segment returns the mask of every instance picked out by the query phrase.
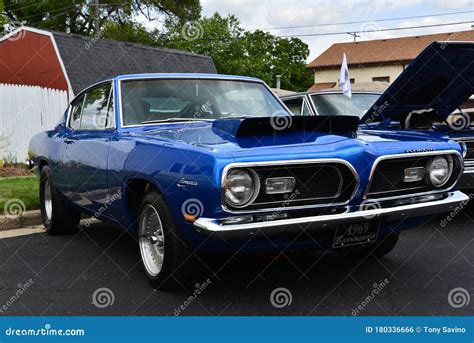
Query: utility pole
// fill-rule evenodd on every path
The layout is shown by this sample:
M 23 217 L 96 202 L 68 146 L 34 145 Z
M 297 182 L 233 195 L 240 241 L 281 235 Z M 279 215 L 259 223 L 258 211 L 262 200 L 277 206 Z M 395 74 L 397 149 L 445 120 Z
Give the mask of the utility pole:
M 359 33 L 355 32 L 349 32 L 346 34 L 353 36 L 354 42 L 355 44 L 356 42 L 356 38 L 360 38 L 361 36 L 357 34 Z
M 95 8 L 94 12 L 95 20 L 95 35 L 98 36 L 100 31 L 100 21 L 99 4 L 99 0 L 94 0 Z

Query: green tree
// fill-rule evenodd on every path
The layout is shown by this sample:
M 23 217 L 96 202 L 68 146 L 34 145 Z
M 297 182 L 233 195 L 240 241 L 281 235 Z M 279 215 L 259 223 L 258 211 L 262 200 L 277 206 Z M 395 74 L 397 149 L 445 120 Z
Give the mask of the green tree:
M 92 35 L 95 31 L 96 6 L 94 0 L 49 0 L 45 1 L 31 0 L 5 0 L 4 14 L 12 21 L 32 26 L 79 34 Z M 149 20 L 164 18 L 170 22 L 177 23 L 198 18 L 201 10 L 199 0 L 179 0 L 175 1 L 165 0 L 98 0 L 98 14 L 100 26 L 110 21 L 126 28 L 138 24 L 137 18 L 140 14 Z
M 309 54 L 309 48 L 305 43 L 296 38 L 287 39 L 275 36 L 259 30 L 251 32 L 243 29 L 238 19 L 232 15 L 224 17 L 216 13 L 212 17 L 199 19 L 199 21 L 182 25 L 171 24 L 167 25 L 168 31 L 160 36 L 158 40 L 161 45 L 207 55 L 212 57 L 219 73 L 254 76 L 260 78 L 270 85 L 274 87 L 276 75 L 281 75 L 282 88 L 298 91 L 307 90 L 313 81 L 312 73 L 305 68 L 305 61 Z
M 146 45 L 157 45 L 155 37 L 156 33 L 148 31 L 143 25 L 136 23 L 128 22 L 121 24 L 112 21 L 108 21 L 104 23 L 101 33 L 101 37 L 104 38 Z
M 7 17 L 4 14 L 3 16 L 4 8 L 4 1 L 2 0 L 0 0 L 0 33 L 4 32 L 3 31 L 3 28 L 4 26 L 8 21 Z

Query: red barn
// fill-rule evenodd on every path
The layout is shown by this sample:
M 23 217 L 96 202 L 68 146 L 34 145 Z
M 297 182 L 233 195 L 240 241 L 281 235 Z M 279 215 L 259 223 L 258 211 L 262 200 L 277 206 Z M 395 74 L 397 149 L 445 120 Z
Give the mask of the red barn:
M 159 48 L 110 40 L 26 27 L 22 27 L 0 38 L 0 158 L 15 161 L 24 160 L 30 138 L 35 133 L 52 127 L 66 108 L 68 101 L 72 100 L 73 96 L 88 86 L 106 78 L 122 74 L 143 73 L 215 73 L 216 69 L 210 57 L 177 50 Z

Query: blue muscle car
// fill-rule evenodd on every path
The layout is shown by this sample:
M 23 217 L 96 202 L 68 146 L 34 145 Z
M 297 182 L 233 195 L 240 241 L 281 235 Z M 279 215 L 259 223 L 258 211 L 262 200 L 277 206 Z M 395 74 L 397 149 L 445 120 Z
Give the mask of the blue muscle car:
M 421 53 L 390 86 L 385 92 L 355 91 L 350 99 L 343 95 L 340 91 L 334 90 L 300 93 L 282 97 L 282 100 L 294 115 L 356 115 L 361 118 L 359 132 L 367 130 L 386 130 L 394 133 L 402 131 L 409 132 L 425 131 L 428 135 L 426 139 L 435 138 L 453 139 L 462 145 L 465 168 L 458 185 L 458 189 L 467 190 L 474 189 L 474 112 L 461 109 L 462 104 L 474 95 L 474 42 L 434 42 Z
M 41 210 L 45 226 L 49 234 L 61 234 L 77 230 L 81 213 L 112 223 L 137 234 L 144 269 L 153 287 L 172 288 L 189 280 L 196 250 L 224 252 L 280 251 L 286 249 L 335 249 L 359 256 L 373 254 L 380 257 L 391 251 L 397 242 L 399 231 L 416 226 L 427 216 L 451 210 L 469 199 L 465 194 L 453 190 L 463 168 L 460 146 L 456 142 L 426 137 L 419 133 L 394 134 L 377 132 L 357 134 L 358 118 L 353 116 L 312 116 L 292 117 L 281 101 L 258 79 L 234 76 L 189 74 L 148 74 L 119 76 L 92 86 L 79 94 L 71 103 L 61 122 L 53 130 L 38 134 L 31 141 L 29 155 L 40 175 Z

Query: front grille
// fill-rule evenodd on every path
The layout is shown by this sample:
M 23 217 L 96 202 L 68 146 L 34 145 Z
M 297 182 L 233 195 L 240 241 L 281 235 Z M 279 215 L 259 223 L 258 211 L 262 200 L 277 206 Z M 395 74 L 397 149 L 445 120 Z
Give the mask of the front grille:
M 335 204 L 344 203 L 350 200 L 358 184 L 356 177 L 352 171 L 347 165 L 337 162 L 326 163 L 284 164 L 276 165 L 248 167 L 256 172 L 260 181 L 261 187 L 260 191 L 253 203 L 241 210 L 251 210 L 309 205 Z M 296 182 L 292 193 L 281 194 L 266 194 L 264 187 L 266 179 L 276 177 L 294 177 Z
M 447 183 L 440 188 L 435 187 L 430 183 L 428 174 L 423 180 L 412 182 L 404 182 L 404 173 L 406 168 L 425 167 L 438 155 L 428 155 L 397 158 L 393 158 L 382 160 L 378 163 L 373 174 L 366 194 L 366 198 L 375 199 L 396 196 L 422 193 L 431 191 L 451 188 L 456 181 L 462 169 L 460 160 L 458 156 L 451 154 L 453 158 L 453 171 L 451 176 Z

